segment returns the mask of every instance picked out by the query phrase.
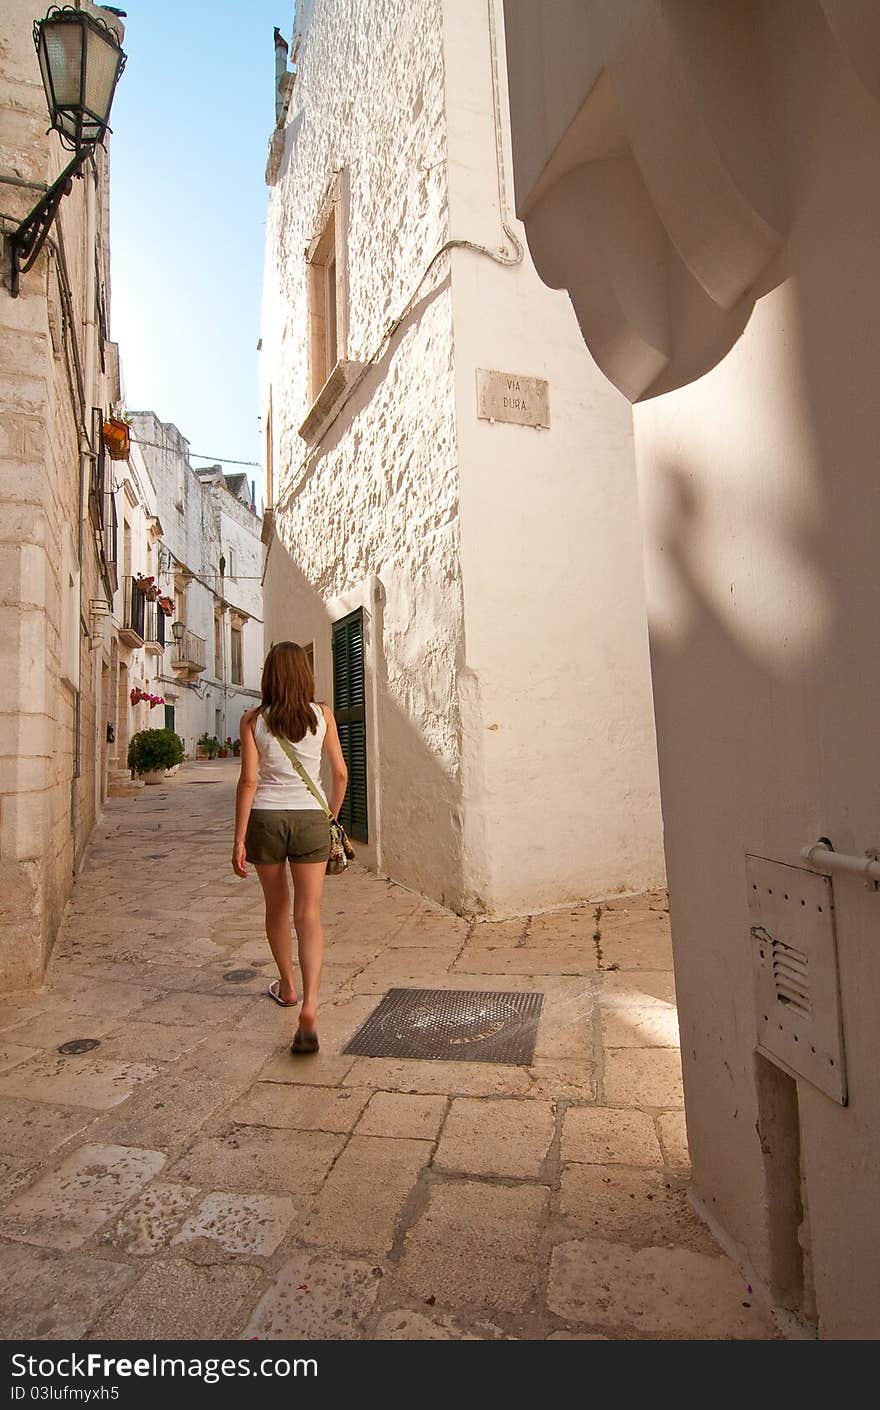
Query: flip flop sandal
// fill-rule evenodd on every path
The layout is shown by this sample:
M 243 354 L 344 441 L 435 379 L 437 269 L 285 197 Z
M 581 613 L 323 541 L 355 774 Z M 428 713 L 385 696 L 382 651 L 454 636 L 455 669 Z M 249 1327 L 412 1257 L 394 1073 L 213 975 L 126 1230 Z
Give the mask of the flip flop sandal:
M 317 1032 L 305 1032 L 299 1027 L 292 1042 L 290 1052 L 296 1055 L 311 1054 L 319 1051 L 319 1044 Z
M 298 1005 L 298 999 L 287 1001 L 283 1000 L 280 996 L 280 980 L 273 980 L 268 987 L 268 995 L 279 1005 L 285 1007 L 294 1007 Z

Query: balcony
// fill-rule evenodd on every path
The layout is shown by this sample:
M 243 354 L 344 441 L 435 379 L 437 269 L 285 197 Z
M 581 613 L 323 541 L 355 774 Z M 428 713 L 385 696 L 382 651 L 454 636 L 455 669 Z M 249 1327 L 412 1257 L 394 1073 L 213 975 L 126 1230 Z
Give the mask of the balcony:
M 175 643 L 171 664 L 174 670 L 186 676 L 197 676 L 206 669 L 206 640 L 187 629 L 185 629 L 179 641 Z
M 130 576 L 124 582 L 123 620 L 118 634 L 121 643 L 132 646 L 143 646 L 145 640 L 147 597 Z
M 148 602 L 146 606 L 146 626 L 145 649 L 158 655 L 163 655 L 166 643 L 166 615 L 157 602 Z

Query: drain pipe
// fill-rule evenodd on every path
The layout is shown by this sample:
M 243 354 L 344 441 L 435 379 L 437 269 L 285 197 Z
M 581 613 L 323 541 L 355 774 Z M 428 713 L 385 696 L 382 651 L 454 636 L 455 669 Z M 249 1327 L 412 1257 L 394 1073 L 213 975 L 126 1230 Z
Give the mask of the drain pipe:
M 810 866 L 820 871 L 836 872 L 858 875 L 877 890 L 880 885 L 880 857 L 877 852 L 866 852 L 862 857 L 835 852 L 831 840 L 823 836 L 811 847 L 801 849 L 801 858 Z

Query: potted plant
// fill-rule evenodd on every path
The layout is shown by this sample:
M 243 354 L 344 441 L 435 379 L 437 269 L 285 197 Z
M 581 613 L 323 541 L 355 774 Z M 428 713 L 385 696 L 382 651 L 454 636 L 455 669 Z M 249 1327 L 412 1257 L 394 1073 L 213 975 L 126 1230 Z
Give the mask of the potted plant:
M 232 751 L 234 757 L 239 757 L 241 748 L 240 739 L 236 738 L 232 743 Z
M 158 590 L 154 575 L 135 574 L 135 581 L 137 586 L 145 595 L 149 601 L 156 601 L 158 597 Z
M 170 596 L 160 594 L 158 599 L 159 605 L 164 614 L 169 617 L 173 616 L 174 606 L 173 600 Z
M 184 757 L 183 743 L 177 734 L 168 729 L 148 729 L 136 733 L 131 739 L 128 752 L 128 765 L 132 772 L 143 779 L 146 784 L 158 784 L 164 781 L 165 771 L 180 763 Z
M 130 422 L 121 417 L 110 417 L 103 425 L 102 435 L 105 447 L 111 459 L 115 461 L 129 459 L 131 444 Z

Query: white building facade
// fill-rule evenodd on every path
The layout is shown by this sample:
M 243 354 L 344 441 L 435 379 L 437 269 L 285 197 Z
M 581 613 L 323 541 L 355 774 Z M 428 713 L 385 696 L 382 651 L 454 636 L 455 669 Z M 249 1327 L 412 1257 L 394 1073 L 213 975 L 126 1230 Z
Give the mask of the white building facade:
M 583 347 L 569 301 L 539 282 L 506 204 L 507 126 L 502 24 L 494 6 L 458 0 L 328 0 L 298 9 L 291 74 L 279 44 L 277 127 L 270 148 L 261 374 L 267 493 L 265 588 L 266 642 L 291 637 L 312 650 L 319 694 L 334 706 L 351 775 L 343 816 L 367 864 L 462 913 L 511 915 L 588 897 L 654 888 L 664 877 L 630 413 L 626 400 L 604 380 Z
M 781 0 L 560 5 L 553 0 L 505 0 L 517 203 L 537 267 L 550 286 L 569 289 L 587 345 L 611 382 L 632 400 L 645 547 L 652 662 L 688 1133 L 696 1197 L 748 1275 L 803 1330 L 837 1341 L 880 1336 L 880 1098 L 877 1010 L 880 988 L 880 809 L 876 769 L 880 506 L 877 477 L 880 205 L 880 6 L 860 0 Z
M 188 757 L 195 758 L 201 736 L 215 737 L 221 745 L 238 739 L 241 715 L 258 702 L 263 650 L 260 519 L 254 506 L 253 489 L 242 475 L 225 476 L 218 465 L 196 472 L 189 463 L 187 442 L 175 426 L 161 422 L 153 412 L 132 412 L 133 460 L 143 466 L 155 499 L 155 544 L 148 567 L 160 595 L 171 601 L 172 611 L 166 619 L 157 603 L 154 614 L 162 636 L 162 650 L 147 644 L 139 650 L 144 693 L 163 697 L 161 712 L 142 700 L 132 729 L 166 724 L 182 738 Z
M 4 237 L 0 290 L 0 992 L 39 983 L 79 865 L 106 794 L 112 747 L 108 727 L 117 665 L 109 619 L 118 574 L 115 494 L 103 442 L 103 425 L 119 396 L 117 348 L 109 341 L 109 199 L 107 151 L 99 146 L 61 203 L 56 220 L 33 268 L 21 274 L 17 298 L 10 287 L 10 248 Z M 7 237 L 30 215 L 70 160 L 55 132 L 47 133 L 48 115 L 32 29 L 47 7 L 11 0 L 0 8 L 0 226 Z M 85 8 L 123 39 L 123 27 L 116 14 L 84 4 Z

